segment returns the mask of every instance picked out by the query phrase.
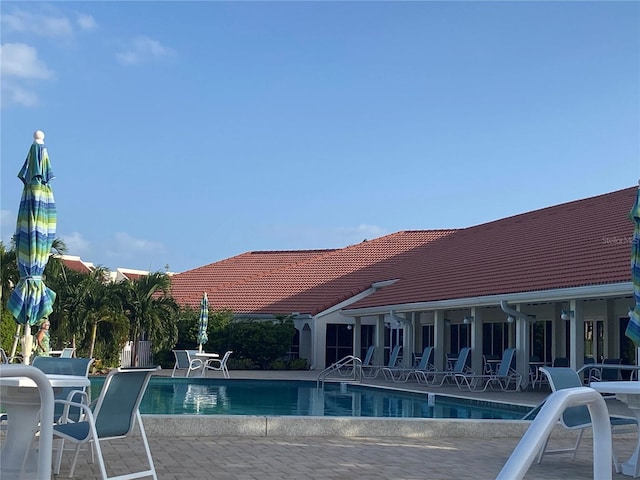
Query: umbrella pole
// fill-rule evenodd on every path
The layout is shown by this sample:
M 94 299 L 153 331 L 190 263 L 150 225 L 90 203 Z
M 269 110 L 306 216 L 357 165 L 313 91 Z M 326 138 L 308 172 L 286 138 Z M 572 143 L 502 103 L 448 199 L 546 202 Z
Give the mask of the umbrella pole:
M 11 358 L 15 357 L 17 348 L 17 345 L 21 335 L 21 329 L 22 325 L 18 323 L 17 328 L 16 333 L 15 333 L 11 351 L 10 354 L 10 358 Z
M 25 331 L 22 340 L 22 348 L 23 362 L 26 366 L 30 364 L 33 347 L 33 336 L 31 333 L 31 328 L 27 325 L 25 325 Z

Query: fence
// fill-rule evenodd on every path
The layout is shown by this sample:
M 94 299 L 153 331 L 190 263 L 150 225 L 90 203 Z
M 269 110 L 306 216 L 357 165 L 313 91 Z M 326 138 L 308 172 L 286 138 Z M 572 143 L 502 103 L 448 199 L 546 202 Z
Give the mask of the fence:
M 137 354 L 138 356 L 138 366 L 143 367 L 152 365 L 151 345 L 151 341 L 139 341 Z M 132 359 L 133 342 L 129 340 L 126 344 L 120 354 L 120 363 L 121 367 L 130 367 L 135 365 Z

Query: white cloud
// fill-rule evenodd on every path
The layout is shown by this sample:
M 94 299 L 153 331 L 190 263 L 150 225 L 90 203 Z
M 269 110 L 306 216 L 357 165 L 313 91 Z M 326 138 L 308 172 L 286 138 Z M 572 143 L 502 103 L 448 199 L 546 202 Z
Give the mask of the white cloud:
M 35 92 L 25 89 L 18 85 L 16 85 L 6 79 L 2 84 L 2 108 L 11 105 L 19 105 L 27 107 L 32 107 L 38 104 L 38 97 Z
M 97 28 L 97 24 L 95 20 L 91 15 L 81 14 L 77 14 L 76 21 L 77 25 L 79 26 L 81 30 L 89 31 Z
M 36 49 L 29 45 L 22 43 L 5 43 L 0 46 L 0 57 L 1 73 L 3 78 L 10 77 L 16 77 L 26 79 L 48 79 L 53 77 L 53 71 L 49 70 L 45 63 L 40 60 Z
M 72 23 L 69 18 L 55 14 L 50 15 L 18 9 L 14 9 L 12 12 L 3 14 L 1 18 L 2 27 L 6 33 L 16 32 L 53 38 L 64 38 L 72 36 L 74 31 Z
M 67 247 L 67 250 L 70 255 L 79 256 L 85 255 L 90 252 L 90 242 L 84 239 L 79 232 L 73 232 L 70 234 L 61 236 L 62 241 L 64 242 Z
M 124 232 L 120 232 L 115 235 L 114 246 L 119 255 L 126 253 L 131 255 L 142 252 L 145 253 L 161 253 L 165 251 L 164 246 L 160 243 L 148 241 L 149 240 L 135 238 Z
M 116 58 L 123 64 L 130 65 L 138 64 L 145 61 L 173 55 L 175 51 L 168 47 L 163 46 L 160 42 L 143 36 L 139 36 L 134 39 L 126 50 L 116 54 Z
M 46 80 L 54 77 L 54 72 L 47 67 L 45 63 L 39 59 L 37 50 L 32 46 L 22 43 L 5 43 L 0 46 L 0 74 L 3 80 L 1 85 L 2 107 L 14 104 L 30 107 L 35 106 L 38 102 L 38 95 L 31 89 L 33 81 Z

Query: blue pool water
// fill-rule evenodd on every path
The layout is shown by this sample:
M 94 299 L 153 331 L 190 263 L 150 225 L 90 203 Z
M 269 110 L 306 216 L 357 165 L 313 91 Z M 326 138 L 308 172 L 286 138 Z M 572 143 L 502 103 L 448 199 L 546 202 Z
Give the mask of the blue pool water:
M 408 418 L 500 419 L 506 420 L 520 419 L 531 410 L 529 407 L 443 396 L 399 391 L 350 384 L 326 383 L 323 388 L 318 389 L 315 382 L 301 381 L 213 379 L 152 377 L 141 405 L 141 413 L 177 415 L 189 414 L 216 415 L 303 416 L 322 416 Z M 91 381 L 92 398 L 97 398 L 105 377 L 94 377 Z

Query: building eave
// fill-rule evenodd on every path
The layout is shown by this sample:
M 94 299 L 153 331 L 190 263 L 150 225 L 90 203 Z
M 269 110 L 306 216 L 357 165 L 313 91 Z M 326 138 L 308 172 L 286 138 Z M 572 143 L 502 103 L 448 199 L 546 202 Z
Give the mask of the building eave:
M 357 309 L 345 309 L 341 310 L 342 315 L 352 317 L 385 314 L 392 310 L 399 312 L 411 312 L 487 306 L 499 306 L 502 300 L 513 304 L 524 303 L 554 302 L 572 299 L 581 299 L 626 296 L 633 296 L 633 286 L 632 281 L 612 284 L 583 286 L 549 290 L 514 293 L 431 301 L 368 307 Z

